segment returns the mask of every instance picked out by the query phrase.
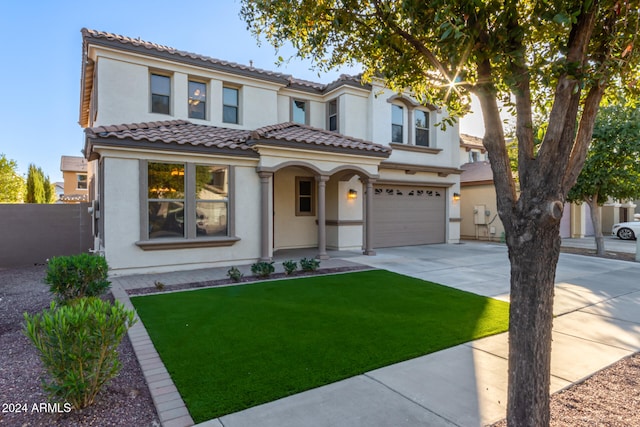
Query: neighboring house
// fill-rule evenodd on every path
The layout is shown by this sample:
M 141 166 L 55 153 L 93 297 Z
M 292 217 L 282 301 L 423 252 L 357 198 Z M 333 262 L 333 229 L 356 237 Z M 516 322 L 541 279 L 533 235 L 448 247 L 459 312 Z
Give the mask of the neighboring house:
M 62 195 L 59 197 L 59 201 L 66 203 L 74 203 L 87 202 L 89 191 L 88 168 L 88 163 L 86 159 L 82 157 L 66 156 L 62 156 L 60 168 L 63 174 L 63 178 L 64 182 Z
M 486 149 L 483 145 L 482 138 L 477 137 L 465 134 L 460 134 L 460 164 L 469 163 L 488 161 L 488 157 Z
M 64 182 L 55 182 L 54 185 L 56 197 L 55 198 L 55 203 L 62 203 L 61 199 L 64 194 Z
M 497 212 L 497 200 L 491 167 L 488 161 L 479 161 L 464 164 L 460 167 L 463 171 L 461 178 L 461 239 L 489 240 L 498 241 L 504 238 L 504 228 Z
M 488 160 L 464 164 L 460 167 L 463 171 L 461 178 L 461 239 L 470 239 L 500 241 L 504 239 L 504 227 L 497 213 L 497 200 L 492 171 Z M 593 228 L 590 216 L 590 210 L 588 205 L 584 203 L 579 205 L 575 204 L 565 203 L 563 215 L 560 226 L 560 236 L 564 238 L 579 238 L 594 235 Z M 606 235 L 606 226 L 602 225 Z M 609 224 L 608 229 L 612 229 Z
M 359 250 L 371 255 L 380 247 L 459 242 L 459 202 L 452 197 L 460 191 L 459 146 L 458 126 L 442 129 L 436 125 L 447 115 L 443 109 L 418 104 L 412 97 L 388 91 L 379 80 L 364 86 L 357 77 L 343 76 L 328 85 L 297 79 L 289 75 L 253 68 L 118 35 L 83 29 L 83 45 L 80 125 L 86 129 L 85 155 L 96 172 L 90 176 L 97 237 L 95 247 L 104 253 L 114 273 L 176 270 L 212 266 L 226 266 L 271 259 L 275 250 L 317 247 L 318 257 L 326 258 L 328 249 Z

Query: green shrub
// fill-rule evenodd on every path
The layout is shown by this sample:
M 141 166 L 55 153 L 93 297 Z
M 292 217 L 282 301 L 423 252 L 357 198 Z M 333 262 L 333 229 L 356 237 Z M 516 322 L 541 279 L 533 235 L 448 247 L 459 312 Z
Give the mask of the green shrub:
M 282 262 L 283 266 L 286 275 L 291 275 L 296 271 L 298 267 L 296 262 L 291 260 L 290 260 Z
M 113 305 L 96 297 L 91 297 L 70 301 L 65 305 L 57 306 L 53 301 L 49 309 L 32 316 L 24 314 L 25 322 L 24 332 L 37 349 L 48 374 L 47 378 L 42 380 L 43 387 L 53 400 L 68 402 L 78 409 L 91 405 L 102 386 L 109 380 L 117 375 L 120 369 L 117 348 L 129 327 L 135 323 L 134 312 L 126 310 L 122 304 L 117 302 Z
M 227 275 L 231 280 L 235 282 L 239 282 L 243 279 L 243 275 L 237 267 L 233 266 L 227 271 Z
M 319 268 L 320 264 L 320 260 L 313 258 L 304 258 L 300 260 L 300 265 L 302 270 L 307 272 L 311 272 L 315 271 Z
M 274 262 L 269 262 L 261 261 L 251 265 L 251 272 L 261 278 L 266 278 L 270 276 L 275 270 L 274 266 Z
M 108 266 L 105 257 L 84 253 L 79 255 L 54 257 L 49 260 L 46 273 L 45 282 L 50 285 L 50 290 L 56 297 L 62 303 L 69 300 L 78 298 L 103 295 L 108 289 L 111 283 L 107 280 L 108 272 Z

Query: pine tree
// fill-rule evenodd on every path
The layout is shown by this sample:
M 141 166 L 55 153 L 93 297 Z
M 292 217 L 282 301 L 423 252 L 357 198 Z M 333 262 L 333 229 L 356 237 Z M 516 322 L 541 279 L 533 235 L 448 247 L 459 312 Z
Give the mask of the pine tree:
M 30 164 L 29 166 L 27 178 L 27 186 L 26 203 L 45 203 L 44 177 L 41 169 L 37 168 L 34 164 Z

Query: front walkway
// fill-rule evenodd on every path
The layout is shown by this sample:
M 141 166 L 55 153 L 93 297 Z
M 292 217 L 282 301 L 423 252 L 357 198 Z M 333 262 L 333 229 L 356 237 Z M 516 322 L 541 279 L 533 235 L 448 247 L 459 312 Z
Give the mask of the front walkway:
M 471 342 L 371 372 L 203 423 L 207 426 L 228 427 L 253 426 L 416 426 L 481 426 L 505 417 L 506 402 L 508 342 L 506 333 Z M 567 254 L 561 254 L 556 275 L 555 319 L 553 336 L 551 392 L 555 392 L 587 377 L 624 357 L 640 350 L 640 264 L 621 261 Z M 508 300 L 509 286 L 509 266 L 505 245 L 469 241 L 459 245 L 436 245 L 380 249 L 375 257 L 347 254 L 348 258 L 323 261 L 323 268 L 329 262 L 360 263 L 376 268 L 381 268 L 487 296 Z M 192 423 L 175 387 L 158 367 L 161 362 L 147 336 L 140 322 L 129 333 L 139 356 L 164 426 L 186 426 Z M 113 286 L 118 298 L 130 304 L 122 287 L 136 286 L 137 277 L 115 277 Z M 164 281 L 168 285 L 170 280 L 192 281 L 206 272 L 188 272 L 145 278 Z M 153 369 L 144 367 L 148 362 Z

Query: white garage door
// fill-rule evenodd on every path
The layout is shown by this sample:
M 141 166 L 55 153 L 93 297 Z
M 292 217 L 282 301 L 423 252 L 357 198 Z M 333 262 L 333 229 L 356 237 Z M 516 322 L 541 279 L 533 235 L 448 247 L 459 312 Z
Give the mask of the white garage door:
M 441 243 L 445 242 L 445 233 L 446 229 L 445 214 L 446 192 L 444 188 L 397 185 L 379 185 L 374 187 L 373 208 L 373 247 L 387 247 Z

